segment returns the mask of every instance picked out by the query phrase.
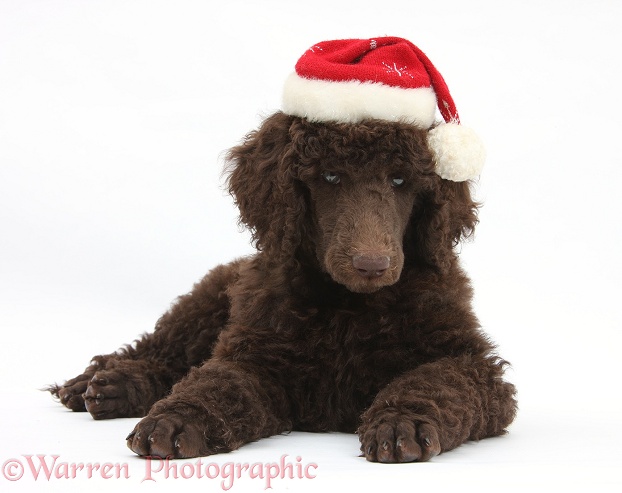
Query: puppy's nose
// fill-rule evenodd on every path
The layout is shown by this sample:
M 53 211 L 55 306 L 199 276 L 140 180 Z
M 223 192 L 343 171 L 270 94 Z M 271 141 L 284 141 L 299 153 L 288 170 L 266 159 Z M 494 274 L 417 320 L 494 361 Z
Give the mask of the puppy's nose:
M 390 257 L 383 255 L 356 255 L 352 257 L 352 262 L 353 266 L 361 276 L 368 278 L 381 277 L 388 268 L 390 264 Z

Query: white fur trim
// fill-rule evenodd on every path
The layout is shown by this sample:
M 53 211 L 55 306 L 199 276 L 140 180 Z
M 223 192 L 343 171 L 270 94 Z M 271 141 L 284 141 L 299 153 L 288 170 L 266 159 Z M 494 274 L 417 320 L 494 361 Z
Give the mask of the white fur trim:
M 435 155 L 436 161 L 436 173 L 444 179 L 460 182 L 475 178 L 481 173 L 486 157 L 486 153 L 483 143 L 473 130 L 456 123 L 448 123 L 439 125 L 428 132 L 428 143 Z
M 356 123 L 367 118 L 376 118 L 391 121 L 405 121 L 426 129 L 430 127 L 434 121 L 437 107 L 436 96 L 432 88 L 405 89 L 372 82 L 361 82 L 356 80 L 339 82 L 303 78 L 294 73 L 285 80 L 282 109 L 286 114 L 303 117 L 313 121 L 332 121 L 346 123 Z

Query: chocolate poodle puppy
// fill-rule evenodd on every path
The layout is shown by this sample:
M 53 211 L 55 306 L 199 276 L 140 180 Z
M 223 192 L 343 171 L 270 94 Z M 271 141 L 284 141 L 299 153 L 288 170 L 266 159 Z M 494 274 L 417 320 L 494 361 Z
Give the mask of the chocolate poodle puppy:
M 390 462 L 425 461 L 464 442 L 502 434 L 516 414 L 515 387 L 502 379 L 505 362 L 496 355 L 494 345 L 483 335 L 471 307 L 472 289 L 453 248 L 472 232 L 477 220 L 477 206 L 470 194 L 469 179 L 479 172 L 479 145 L 461 125 L 444 81 L 419 49 L 401 38 L 378 38 L 371 40 L 342 40 L 315 45 L 303 55 L 286 87 L 284 110 L 274 114 L 229 153 L 229 188 L 239 208 L 241 220 L 251 230 L 258 252 L 253 256 L 214 268 L 158 320 L 154 332 L 112 354 L 95 357 L 82 375 L 50 389 L 70 410 L 87 411 L 96 419 L 145 416 L 126 439 L 135 454 L 181 458 L 228 452 L 254 440 L 292 430 L 358 432 L 363 454 L 369 461 Z M 420 108 L 431 93 L 446 122 L 438 124 Z M 359 70 L 355 77 L 326 74 L 326 62 L 337 71 Z M 414 101 L 394 103 L 406 112 L 394 113 L 392 98 L 405 95 Z M 456 128 L 463 134 L 458 140 L 446 136 Z M 356 95 L 344 104 L 343 90 Z

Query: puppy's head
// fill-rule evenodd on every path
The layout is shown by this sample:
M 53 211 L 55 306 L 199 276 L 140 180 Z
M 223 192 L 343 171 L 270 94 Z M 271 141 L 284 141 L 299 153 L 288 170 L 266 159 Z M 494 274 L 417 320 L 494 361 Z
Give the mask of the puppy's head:
M 427 131 L 403 123 L 369 120 L 354 124 L 334 123 L 312 123 L 302 118 L 276 113 L 269 118 L 239 146 L 229 152 L 230 169 L 229 188 L 240 210 L 240 220 L 250 228 L 257 247 L 276 262 L 313 258 L 318 268 L 353 292 L 369 293 L 398 282 L 406 262 L 445 270 L 453 259 L 452 247 L 465 235 L 469 234 L 476 222 L 476 204 L 471 200 L 468 184 L 444 180 L 435 173 L 434 157 L 428 148 Z

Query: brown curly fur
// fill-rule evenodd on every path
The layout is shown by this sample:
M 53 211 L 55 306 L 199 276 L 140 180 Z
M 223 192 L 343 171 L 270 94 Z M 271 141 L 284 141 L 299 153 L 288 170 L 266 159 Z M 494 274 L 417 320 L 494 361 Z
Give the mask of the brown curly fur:
M 146 415 L 127 438 L 129 448 L 141 455 L 188 457 L 231 451 L 248 442 L 290 430 L 358 432 L 364 456 L 370 461 L 391 462 L 425 461 L 464 442 L 501 434 L 515 416 L 514 386 L 501 380 L 505 362 L 497 357 L 471 309 L 471 288 L 452 248 L 471 233 L 477 221 L 477 205 L 471 198 L 468 184 L 443 180 L 434 173 L 434 162 L 426 140 L 426 132 L 406 124 L 368 120 L 357 125 L 314 123 L 277 112 L 229 153 L 229 187 L 240 211 L 241 221 L 251 229 L 258 254 L 214 269 L 158 321 L 154 332 L 113 354 L 96 357 L 82 375 L 50 389 L 70 410 L 88 410 L 95 419 Z

